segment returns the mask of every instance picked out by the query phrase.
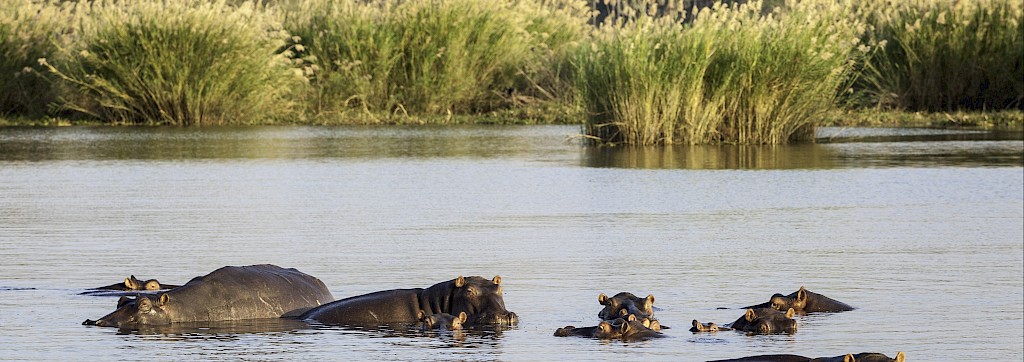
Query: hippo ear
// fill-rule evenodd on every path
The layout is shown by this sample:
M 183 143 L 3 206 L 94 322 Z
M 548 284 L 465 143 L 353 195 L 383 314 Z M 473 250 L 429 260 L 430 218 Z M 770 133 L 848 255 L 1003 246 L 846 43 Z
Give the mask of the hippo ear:
M 420 309 L 417 313 L 417 320 L 420 321 L 424 321 L 426 316 L 426 314 L 424 310 Z
M 598 327 L 603 333 L 608 334 L 611 332 L 612 326 L 607 322 L 603 321 L 599 323 Z
M 458 316 L 457 316 L 460 323 L 465 323 L 468 319 L 468 315 L 464 312 L 460 312 Z
M 856 359 L 854 355 L 847 353 L 843 358 L 843 362 L 856 362 Z
M 493 283 L 497 285 L 500 285 L 501 283 L 501 277 L 496 275 L 492 280 Z
M 695 319 L 693 320 L 692 321 L 692 326 L 696 328 L 699 328 L 700 324 L 701 325 L 699 321 Z
M 461 287 L 465 286 L 465 278 L 462 276 L 458 276 L 455 280 L 454 282 L 454 286 L 457 288 L 461 288 Z
M 748 309 L 745 314 L 744 317 L 748 322 L 753 322 L 753 321 L 756 317 L 756 315 L 753 309 Z
M 125 278 L 124 283 L 125 287 L 130 290 L 134 290 L 138 288 L 135 282 L 136 279 L 133 274 L 132 276 L 128 277 Z
M 645 299 L 644 299 L 642 308 L 643 307 L 644 311 L 649 311 L 647 312 L 653 311 L 654 296 L 649 294 Z
M 627 309 L 623 308 L 624 309 L 619 309 L 619 313 L 620 317 L 625 317 L 630 315 Z
M 901 352 L 898 352 L 895 358 L 894 358 L 896 362 L 904 362 L 905 360 L 905 354 L 903 351 L 899 351 Z
M 648 318 L 644 318 L 642 321 L 643 326 L 649 328 L 651 327 L 651 320 Z
M 636 315 L 630 313 L 626 319 L 628 321 L 635 321 L 637 320 Z
M 167 304 L 169 300 L 169 296 L 165 293 L 160 295 L 160 306 L 162 306 L 167 305 Z
M 797 295 L 796 297 L 797 301 L 802 302 L 806 301 L 807 297 L 806 291 L 804 287 L 802 285 L 798 291 L 797 290 Z
M 608 305 L 608 298 L 606 294 L 602 293 L 601 293 L 598 298 L 599 303 L 602 305 Z
M 630 329 L 631 328 L 630 323 L 624 322 L 619 326 L 620 332 L 620 333 L 624 335 L 627 334 Z
M 785 316 L 788 318 L 792 319 L 795 314 L 795 310 L 793 308 L 789 308 L 786 313 Z

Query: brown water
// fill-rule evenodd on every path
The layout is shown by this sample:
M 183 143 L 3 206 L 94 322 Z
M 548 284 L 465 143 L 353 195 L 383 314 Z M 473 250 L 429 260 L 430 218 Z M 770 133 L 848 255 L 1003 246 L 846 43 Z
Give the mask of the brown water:
M 820 143 L 812 145 L 745 147 L 596 148 L 579 145 L 575 126 L 388 128 L 266 127 L 195 129 L 163 128 L 0 128 L 0 360 L 219 360 L 452 360 L 700 360 L 766 353 L 793 353 L 816 357 L 871 351 L 892 355 L 903 350 L 911 361 L 1024 359 L 1024 149 L 1020 133 L 884 129 L 822 129 Z M 510 330 L 441 335 L 315 328 L 286 321 L 255 321 L 120 333 L 115 329 L 79 325 L 113 310 L 116 298 L 77 295 L 86 288 L 115 283 L 129 274 L 179 284 L 222 266 L 261 263 L 292 267 L 321 278 L 338 298 L 384 289 L 426 286 L 461 275 L 502 276 L 507 307 L 522 317 L 519 326 Z M 798 317 L 799 331 L 792 335 L 750 336 L 730 332 L 696 335 L 686 331 L 691 319 L 728 324 L 743 313 L 731 308 L 763 302 L 774 292 L 790 293 L 802 286 L 858 307 L 854 312 Z M 552 337 L 557 327 L 595 325 L 599 293 L 655 294 L 657 314 L 670 338 L 635 343 Z

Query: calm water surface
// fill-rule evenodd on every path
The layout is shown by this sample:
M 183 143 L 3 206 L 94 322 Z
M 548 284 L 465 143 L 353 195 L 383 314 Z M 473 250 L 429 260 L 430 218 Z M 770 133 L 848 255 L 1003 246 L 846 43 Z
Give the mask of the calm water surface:
M 816 357 L 871 351 L 892 355 L 903 350 L 911 361 L 1024 360 L 1024 144 L 1019 133 L 881 129 L 822 129 L 819 144 L 766 147 L 601 148 L 580 146 L 576 126 L 387 128 L 271 127 L 195 129 L 161 128 L 0 128 L 0 360 L 348 360 L 701 360 L 767 353 L 792 353 Z M 321 278 L 338 298 L 393 288 L 423 287 L 461 275 L 503 276 L 506 305 L 523 319 L 509 330 L 440 334 L 348 330 L 272 320 L 120 333 L 115 329 L 79 325 L 112 311 L 117 297 L 79 296 L 84 289 L 118 282 L 129 274 L 179 284 L 223 266 L 260 263 L 292 267 Z M 731 308 L 762 302 L 776 292 L 789 293 L 802 286 L 858 307 L 854 312 L 798 317 L 799 332 L 792 335 L 750 336 L 730 332 L 696 335 L 686 331 L 691 319 L 728 324 L 743 313 Z M 552 337 L 557 327 L 596 325 L 599 293 L 655 294 L 657 314 L 669 338 L 635 343 Z

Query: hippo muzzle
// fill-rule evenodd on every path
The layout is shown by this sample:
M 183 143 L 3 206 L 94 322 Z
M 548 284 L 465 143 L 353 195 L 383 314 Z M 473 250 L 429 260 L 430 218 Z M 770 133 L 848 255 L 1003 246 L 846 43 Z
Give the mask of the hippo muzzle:
M 481 325 L 505 325 L 509 326 L 518 324 L 518 316 L 513 312 L 504 312 L 502 313 L 494 313 L 478 314 L 474 320 L 474 324 Z

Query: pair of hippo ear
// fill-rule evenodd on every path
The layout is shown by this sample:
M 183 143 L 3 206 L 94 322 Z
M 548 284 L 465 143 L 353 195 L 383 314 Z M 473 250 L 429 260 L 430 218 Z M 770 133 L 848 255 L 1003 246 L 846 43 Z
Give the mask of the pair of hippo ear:
M 465 286 L 466 282 L 465 278 L 463 276 L 459 276 L 455 279 L 454 283 L 456 288 L 460 288 L 464 286 Z M 492 282 L 496 285 L 500 285 L 501 281 L 501 277 L 496 275 L 492 278 Z
M 756 313 L 755 313 L 754 309 L 750 308 L 749 310 L 748 308 L 745 314 L 744 317 L 748 322 L 753 322 L 757 317 Z M 791 319 L 793 318 L 795 314 L 795 310 L 793 308 L 789 308 L 786 312 L 785 315 L 786 317 Z
M 156 279 L 151 279 L 144 282 L 138 279 L 133 275 L 131 275 L 125 279 L 124 284 L 127 289 L 132 290 L 157 290 L 161 289 L 160 283 Z
M 651 293 L 643 300 L 643 304 L 641 307 L 646 310 L 647 309 L 652 309 L 654 301 L 654 297 Z M 608 306 L 612 303 L 612 299 L 605 294 L 601 293 L 598 298 L 599 304 L 603 305 Z

